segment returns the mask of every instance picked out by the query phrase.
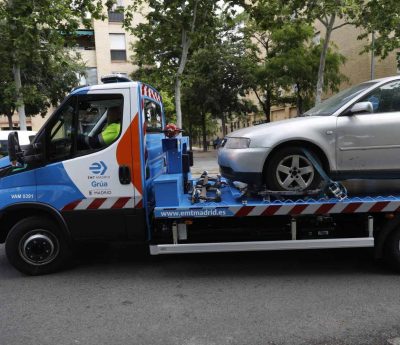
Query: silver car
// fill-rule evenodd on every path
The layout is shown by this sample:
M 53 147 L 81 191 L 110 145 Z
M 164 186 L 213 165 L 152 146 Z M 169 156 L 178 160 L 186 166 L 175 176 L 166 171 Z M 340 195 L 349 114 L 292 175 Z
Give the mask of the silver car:
M 400 178 L 400 76 L 370 81 L 354 86 L 335 95 L 324 102 L 308 111 L 300 117 L 246 128 L 231 133 L 224 139 L 218 152 L 218 161 L 222 175 L 232 180 L 242 181 L 254 185 L 267 185 L 268 189 L 286 191 L 315 189 L 321 182 L 322 178 L 313 165 L 304 150 L 305 149 L 315 157 L 326 173 L 335 179 L 341 180 L 355 178 Z

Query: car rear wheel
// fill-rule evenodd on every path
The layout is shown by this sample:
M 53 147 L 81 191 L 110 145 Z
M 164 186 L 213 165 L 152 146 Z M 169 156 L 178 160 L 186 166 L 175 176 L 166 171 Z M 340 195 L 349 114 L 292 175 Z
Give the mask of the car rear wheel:
M 279 191 L 304 191 L 318 188 L 322 181 L 321 177 L 310 161 L 305 155 L 301 148 L 295 147 L 288 147 L 278 150 L 272 157 L 267 167 L 266 174 L 266 184 L 269 189 Z M 314 154 L 314 158 L 318 159 Z

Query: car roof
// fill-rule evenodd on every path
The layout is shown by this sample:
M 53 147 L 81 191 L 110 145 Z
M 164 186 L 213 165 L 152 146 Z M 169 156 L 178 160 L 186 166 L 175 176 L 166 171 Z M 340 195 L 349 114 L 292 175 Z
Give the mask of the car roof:
M 368 80 L 362 83 L 368 83 L 372 82 L 381 83 L 388 82 L 394 80 L 398 80 L 400 79 L 400 75 L 396 75 L 396 76 L 385 77 L 372 80 Z

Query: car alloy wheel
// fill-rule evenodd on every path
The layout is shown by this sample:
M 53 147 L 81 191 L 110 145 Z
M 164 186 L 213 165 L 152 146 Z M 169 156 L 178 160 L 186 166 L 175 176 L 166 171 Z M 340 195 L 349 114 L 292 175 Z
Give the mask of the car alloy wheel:
M 282 189 L 290 191 L 305 190 L 311 185 L 314 179 L 314 175 L 315 171 L 313 166 L 311 162 L 305 157 L 298 154 L 294 154 L 289 156 L 284 157 L 278 164 L 276 170 L 276 179 L 278 183 Z

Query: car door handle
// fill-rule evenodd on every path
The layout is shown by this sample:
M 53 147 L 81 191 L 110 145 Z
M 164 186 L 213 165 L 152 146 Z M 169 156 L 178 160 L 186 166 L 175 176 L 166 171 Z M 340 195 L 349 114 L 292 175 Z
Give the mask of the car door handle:
M 332 130 L 327 130 L 326 133 L 327 135 L 331 135 L 335 132 Z
M 121 165 L 123 166 L 119 166 L 119 179 L 121 184 L 126 185 L 131 183 L 131 174 L 129 166 L 125 165 Z

